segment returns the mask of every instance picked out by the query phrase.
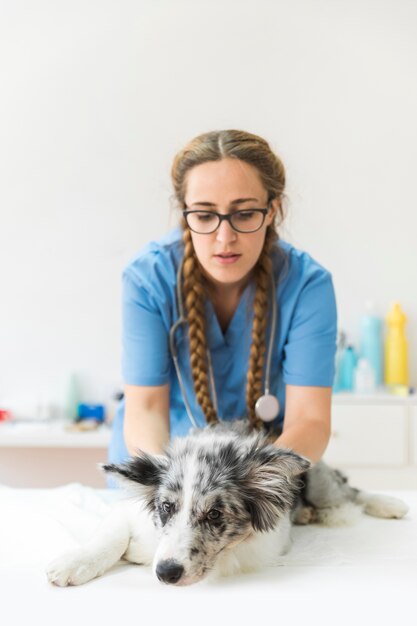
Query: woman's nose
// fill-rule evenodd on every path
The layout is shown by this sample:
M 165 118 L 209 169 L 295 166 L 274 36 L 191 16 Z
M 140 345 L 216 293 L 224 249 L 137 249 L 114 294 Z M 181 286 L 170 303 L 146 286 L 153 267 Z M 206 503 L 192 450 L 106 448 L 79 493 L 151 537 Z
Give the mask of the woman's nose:
M 237 237 L 237 233 L 226 220 L 223 220 L 218 228 L 216 232 L 216 239 L 221 242 L 231 242 L 235 241 Z

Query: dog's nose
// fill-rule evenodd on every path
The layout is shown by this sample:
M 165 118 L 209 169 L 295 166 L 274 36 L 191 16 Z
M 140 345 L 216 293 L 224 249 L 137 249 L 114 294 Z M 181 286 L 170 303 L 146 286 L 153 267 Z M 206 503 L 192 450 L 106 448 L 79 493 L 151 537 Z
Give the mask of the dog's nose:
M 159 580 L 165 583 L 171 584 L 175 584 L 181 577 L 184 571 L 184 567 L 173 559 L 169 559 L 164 561 L 159 562 L 156 568 L 156 574 Z

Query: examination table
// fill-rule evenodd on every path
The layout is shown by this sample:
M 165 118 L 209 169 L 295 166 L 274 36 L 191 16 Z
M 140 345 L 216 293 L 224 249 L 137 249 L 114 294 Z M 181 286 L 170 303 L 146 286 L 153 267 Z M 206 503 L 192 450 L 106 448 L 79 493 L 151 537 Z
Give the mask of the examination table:
M 123 495 L 119 490 L 98 490 L 75 483 L 52 489 L 18 489 L 0 485 L 0 596 L 1 624 L 7 625 L 116 624 L 167 624 L 224 626 L 245 624 L 304 625 L 376 624 L 417 623 L 417 491 L 383 492 L 406 500 L 410 510 L 402 520 L 382 520 L 363 515 L 351 526 L 328 528 L 313 525 L 293 528 L 293 548 L 282 560 L 282 564 L 255 574 L 243 574 L 213 582 L 203 581 L 191 587 L 169 587 L 158 582 L 149 568 L 121 562 L 100 578 L 78 587 L 57 588 L 46 581 L 45 565 L 62 551 L 74 545 L 74 537 L 87 538 L 113 501 Z

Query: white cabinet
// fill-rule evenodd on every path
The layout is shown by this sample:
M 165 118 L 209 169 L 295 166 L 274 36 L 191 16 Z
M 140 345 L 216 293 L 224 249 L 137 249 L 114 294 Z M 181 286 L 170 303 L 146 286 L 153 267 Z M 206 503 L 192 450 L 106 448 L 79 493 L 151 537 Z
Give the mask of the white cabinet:
M 417 489 L 417 401 L 413 396 L 405 398 L 382 395 L 362 397 L 351 394 L 334 394 L 332 405 L 332 428 L 330 441 L 324 457 L 326 462 L 343 470 L 358 487 L 373 489 Z
M 347 406 L 335 405 L 332 411 L 332 427 L 330 443 L 326 452 L 326 460 L 330 463 L 336 463 L 344 465 L 369 466 L 404 466 L 407 462 L 407 414 L 402 406 L 387 406 L 379 404 L 374 406 L 370 405 Z
M 417 471 L 417 405 L 410 407 L 410 435 L 409 439 L 410 445 L 410 456 L 412 464 L 416 467 L 416 473 Z
M 107 461 L 107 449 L 110 437 L 110 430 L 106 425 L 100 426 L 97 430 L 89 432 L 68 432 L 66 422 L 56 421 L 48 422 L 18 422 L 0 423 L 0 483 L 13 487 L 50 488 L 73 482 L 77 482 L 97 488 L 106 488 L 104 473 L 98 469 L 97 464 Z

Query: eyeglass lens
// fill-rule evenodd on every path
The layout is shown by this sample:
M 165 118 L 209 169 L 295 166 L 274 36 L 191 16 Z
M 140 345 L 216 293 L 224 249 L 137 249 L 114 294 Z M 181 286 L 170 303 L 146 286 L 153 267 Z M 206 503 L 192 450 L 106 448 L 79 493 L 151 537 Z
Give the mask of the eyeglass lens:
M 259 229 L 262 225 L 264 218 L 263 213 L 259 211 L 243 210 L 230 214 L 230 223 L 235 230 L 242 232 L 250 232 Z M 220 224 L 220 218 L 216 213 L 205 211 L 198 211 L 187 214 L 187 219 L 189 227 L 196 232 L 203 234 L 214 232 Z

